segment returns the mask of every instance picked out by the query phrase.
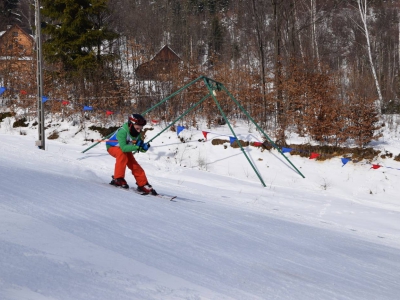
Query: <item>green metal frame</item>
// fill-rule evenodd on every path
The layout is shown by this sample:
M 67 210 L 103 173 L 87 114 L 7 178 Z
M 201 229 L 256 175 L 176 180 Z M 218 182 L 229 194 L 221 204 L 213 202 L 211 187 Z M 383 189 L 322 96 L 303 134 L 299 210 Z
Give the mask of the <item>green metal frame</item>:
M 236 140 L 242 152 L 253 169 L 260 181 L 264 187 L 266 186 L 261 176 L 254 165 L 251 161 L 244 149 L 240 141 L 237 137 L 228 119 L 222 109 L 216 97 L 216 91 L 223 91 L 237 104 L 240 109 L 256 127 L 264 136 L 271 144 L 300 175 L 304 178 L 305 177 L 284 154 L 281 150 L 269 137 L 247 112 L 243 107 L 235 98 L 225 87 L 222 83 L 216 81 L 211 79 L 204 76 L 201 76 L 187 84 L 158 103 L 145 111 L 141 114 L 144 115 L 151 111 L 195 83 L 202 79 L 209 93 L 203 97 L 200 101 L 194 104 L 181 115 L 173 121 L 165 128 L 159 133 L 147 142 L 151 142 L 157 137 L 194 109 L 211 96 L 213 99 L 226 123 L 227 123 L 229 128 Z M 81 152 L 84 153 L 98 144 L 102 141 L 108 139 L 113 134 L 110 134 L 102 140 L 94 144 L 88 148 Z
M 218 82 L 211 79 L 207 79 L 210 81 L 214 83 L 215 85 L 215 90 L 221 91 L 222 90 L 235 102 L 242 111 L 248 118 L 264 136 L 271 144 L 290 164 L 304 179 L 305 177 L 294 165 L 283 153 L 281 150 L 269 137 L 262 129 L 254 120 L 243 107 L 235 98 L 225 87 L 224 85 Z
M 217 85 L 213 85 L 212 83 L 217 83 L 208 78 L 204 78 L 204 80 L 205 84 L 212 95 L 213 99 L 217 106 L 226 123 L 227 123 L 229 128 L 234 136 L 242 152 L 258 177 L 260 181 L 264 187 L 266 186 L 261 176 L 253 164 L 244 150 L 242 146 L 240 141 L 236 135 L 230 123 L 222 109 L 217 99 L 216 98 L 216 92 L 214 91 L 218 90 L 218 89 Z
M 165 128 L 159 133 L 147 142 L 151 143 L 154 139 L 160 135 L 165 131 L 172 126 L 178 121 L 195 108 L 208 98 L 211 94 L 210 93 L 205 96 L 198 102 L 193 105 L 186 111 L 180 116 L 177 118 L 172 122 Z
M 203 78 L 203 76 L 202 76 L 198 78 L 185 85 L 185 86 L 179 89 L 178 90 L 162 100 L 158 103 L 145 111 L 141 114 L 144 115 L 151 111 L 165 102 L 190 86 Z M 89 147 L 83 151 L 81 152 L 84 153 L 91 149 L 100 143 L 112 136 L 113 132 L 100 141 L 97 142 Z M 173 125 L 170 125 L 168 128 Z

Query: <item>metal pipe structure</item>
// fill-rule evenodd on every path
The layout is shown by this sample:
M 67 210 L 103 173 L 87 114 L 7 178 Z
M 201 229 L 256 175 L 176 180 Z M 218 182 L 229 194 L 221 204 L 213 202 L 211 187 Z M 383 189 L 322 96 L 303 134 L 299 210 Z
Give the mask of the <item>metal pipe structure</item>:
M 40 0 L 35 0 L 35 38 L 37 61 L 37 105 L 38 127 L 38 140 L 34 143 L 40 149 L 45 150 L 45 139 L 44 116 L 44 104 L 42 99 L 43 97 L 43 86 L 42 63 L 42 52 L 41 29 L 40 6 Z

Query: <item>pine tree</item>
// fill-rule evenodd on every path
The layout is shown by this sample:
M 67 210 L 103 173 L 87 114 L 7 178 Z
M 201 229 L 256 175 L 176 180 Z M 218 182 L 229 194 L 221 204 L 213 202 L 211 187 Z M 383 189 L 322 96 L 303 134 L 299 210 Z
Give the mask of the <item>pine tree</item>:
M 214 16 L 211 22 L 211 31 L 209 41 L 210 56 L 214 53 L 216 53 L 220 54 L 220 53 L 222 49 L 224 32 L 219 20 L 217 16 Z
M 44 54 L 46 60 L 52 63 L 61 63 L 64 68 L 67 72 L 81 71 L 88 72 L 98 69 L 106 62 L 112 61 L 115 58 L 110 50 L 110 42 L 118 37 L 118 34 L 113 31 L 106 22 L 109 15 L 107 4 L 107 0 L 42 0 L 41 3 L 43 7 L 42 12 L 46 25 L 43 29 L 43 33 L 47 34 L 48 38 L 43 46 Z
M 19 24 L 20 26 L 21 22 L 18 12 L 17 12 L 19 0 L 0 0 L 0 31 L 5 29 L 7 25 Z

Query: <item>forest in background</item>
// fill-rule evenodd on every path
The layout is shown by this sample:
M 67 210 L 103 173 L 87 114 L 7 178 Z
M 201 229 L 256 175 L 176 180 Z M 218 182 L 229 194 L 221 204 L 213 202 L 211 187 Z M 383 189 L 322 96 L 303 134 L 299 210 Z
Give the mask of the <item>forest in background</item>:
M 68 100 L 71 104 L 64 108 L 61 101 L 47 101 L 46 110 L 53 115 L 62 112 L 64 119 L 78 114 L 107 123 L 106 109 L 124 116 L 133 111 L 143 111 L 154 105 L 189 82 L 203 75 L 223 83 L 249 113 L 280 145 L 284 145 L 288 132 L 295 132 L 302 136 L 308 136 L 321 145 L 342 146 L 351 140 L 361 147 L 379 136 L 380 114 L 400 114 L 400 79 L 399 75 L 400 39 L 400 1 L 365 0 L 117 0 L 41 0 L 45 82 L 44 93 L 51 99 Z M 25 70 L 5 69 L 0 72 L 0 83 L 11 88 L 2 97 L 8 97 L 10 107 L 22 107 L 31 112 L 35 111 L 36 69 L 34 62 L 30 73 Z M 16 24 L 33 35 L 34 31 L 34 0 L 0 0 L 0 31 L 5 30 L 7 25 Z M 134 72 L 139 65 L 150 60 L 164 45 L 168 45 L 183 60 L 179 68 L 162 73 L 157 80 L 140 80 Z M 183 113 L 194 103 L 198 101 L 207 93 L 202 85 L 194 85 L 151 112 L 152 116 L 169 121 Z M 220 122 L 220 114 L 212 101 L 207 101 L 193 114 L 188 114 L 184 120 L 186 126 L 196 126 L 197 118 L 206 119 L 209 126 Z M 247 119 L 227 96 L 220 95 L 221 106 L 229 119 Z M 90 113 L 81 111 L 84 104 L 96 108 Z M 20 95 L 19 90 L 27 91 L 25 95 Z

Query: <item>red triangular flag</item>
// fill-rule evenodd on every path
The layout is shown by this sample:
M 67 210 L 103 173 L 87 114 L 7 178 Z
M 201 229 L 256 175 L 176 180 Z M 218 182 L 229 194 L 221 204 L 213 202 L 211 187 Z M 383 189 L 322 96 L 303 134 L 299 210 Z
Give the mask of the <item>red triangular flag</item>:
M 22 95 L 27 95 L 27 91 L 23 90 L 21 90 L 20 93 Z
M 320 157 L 320 154 L 312 152 L 309 158 L 309 159 L 313 159 L 318 157 L 319 155 Z
M 207 141 L 207 136 L 208 132 L 204 131 L 202 131 L 203 135 Z
M 151 122 L 155 124 L 156 124 L 160 121 L 152 119 Z
M 107 109 L 106 113 L 107 115 L 111 115 L 115 113 L 111 111 L 109 111 Z
M 255 142 L 252 144 L 256 147 L 262 146 L 264 144 L 261 142 Z
M 377 169 L 381 167 L 379 164 L 373 164 L 371 168 L 373 169 Z
M 62 101 L 62 105 L 68 105 L 69 103 L 69 101 Z

